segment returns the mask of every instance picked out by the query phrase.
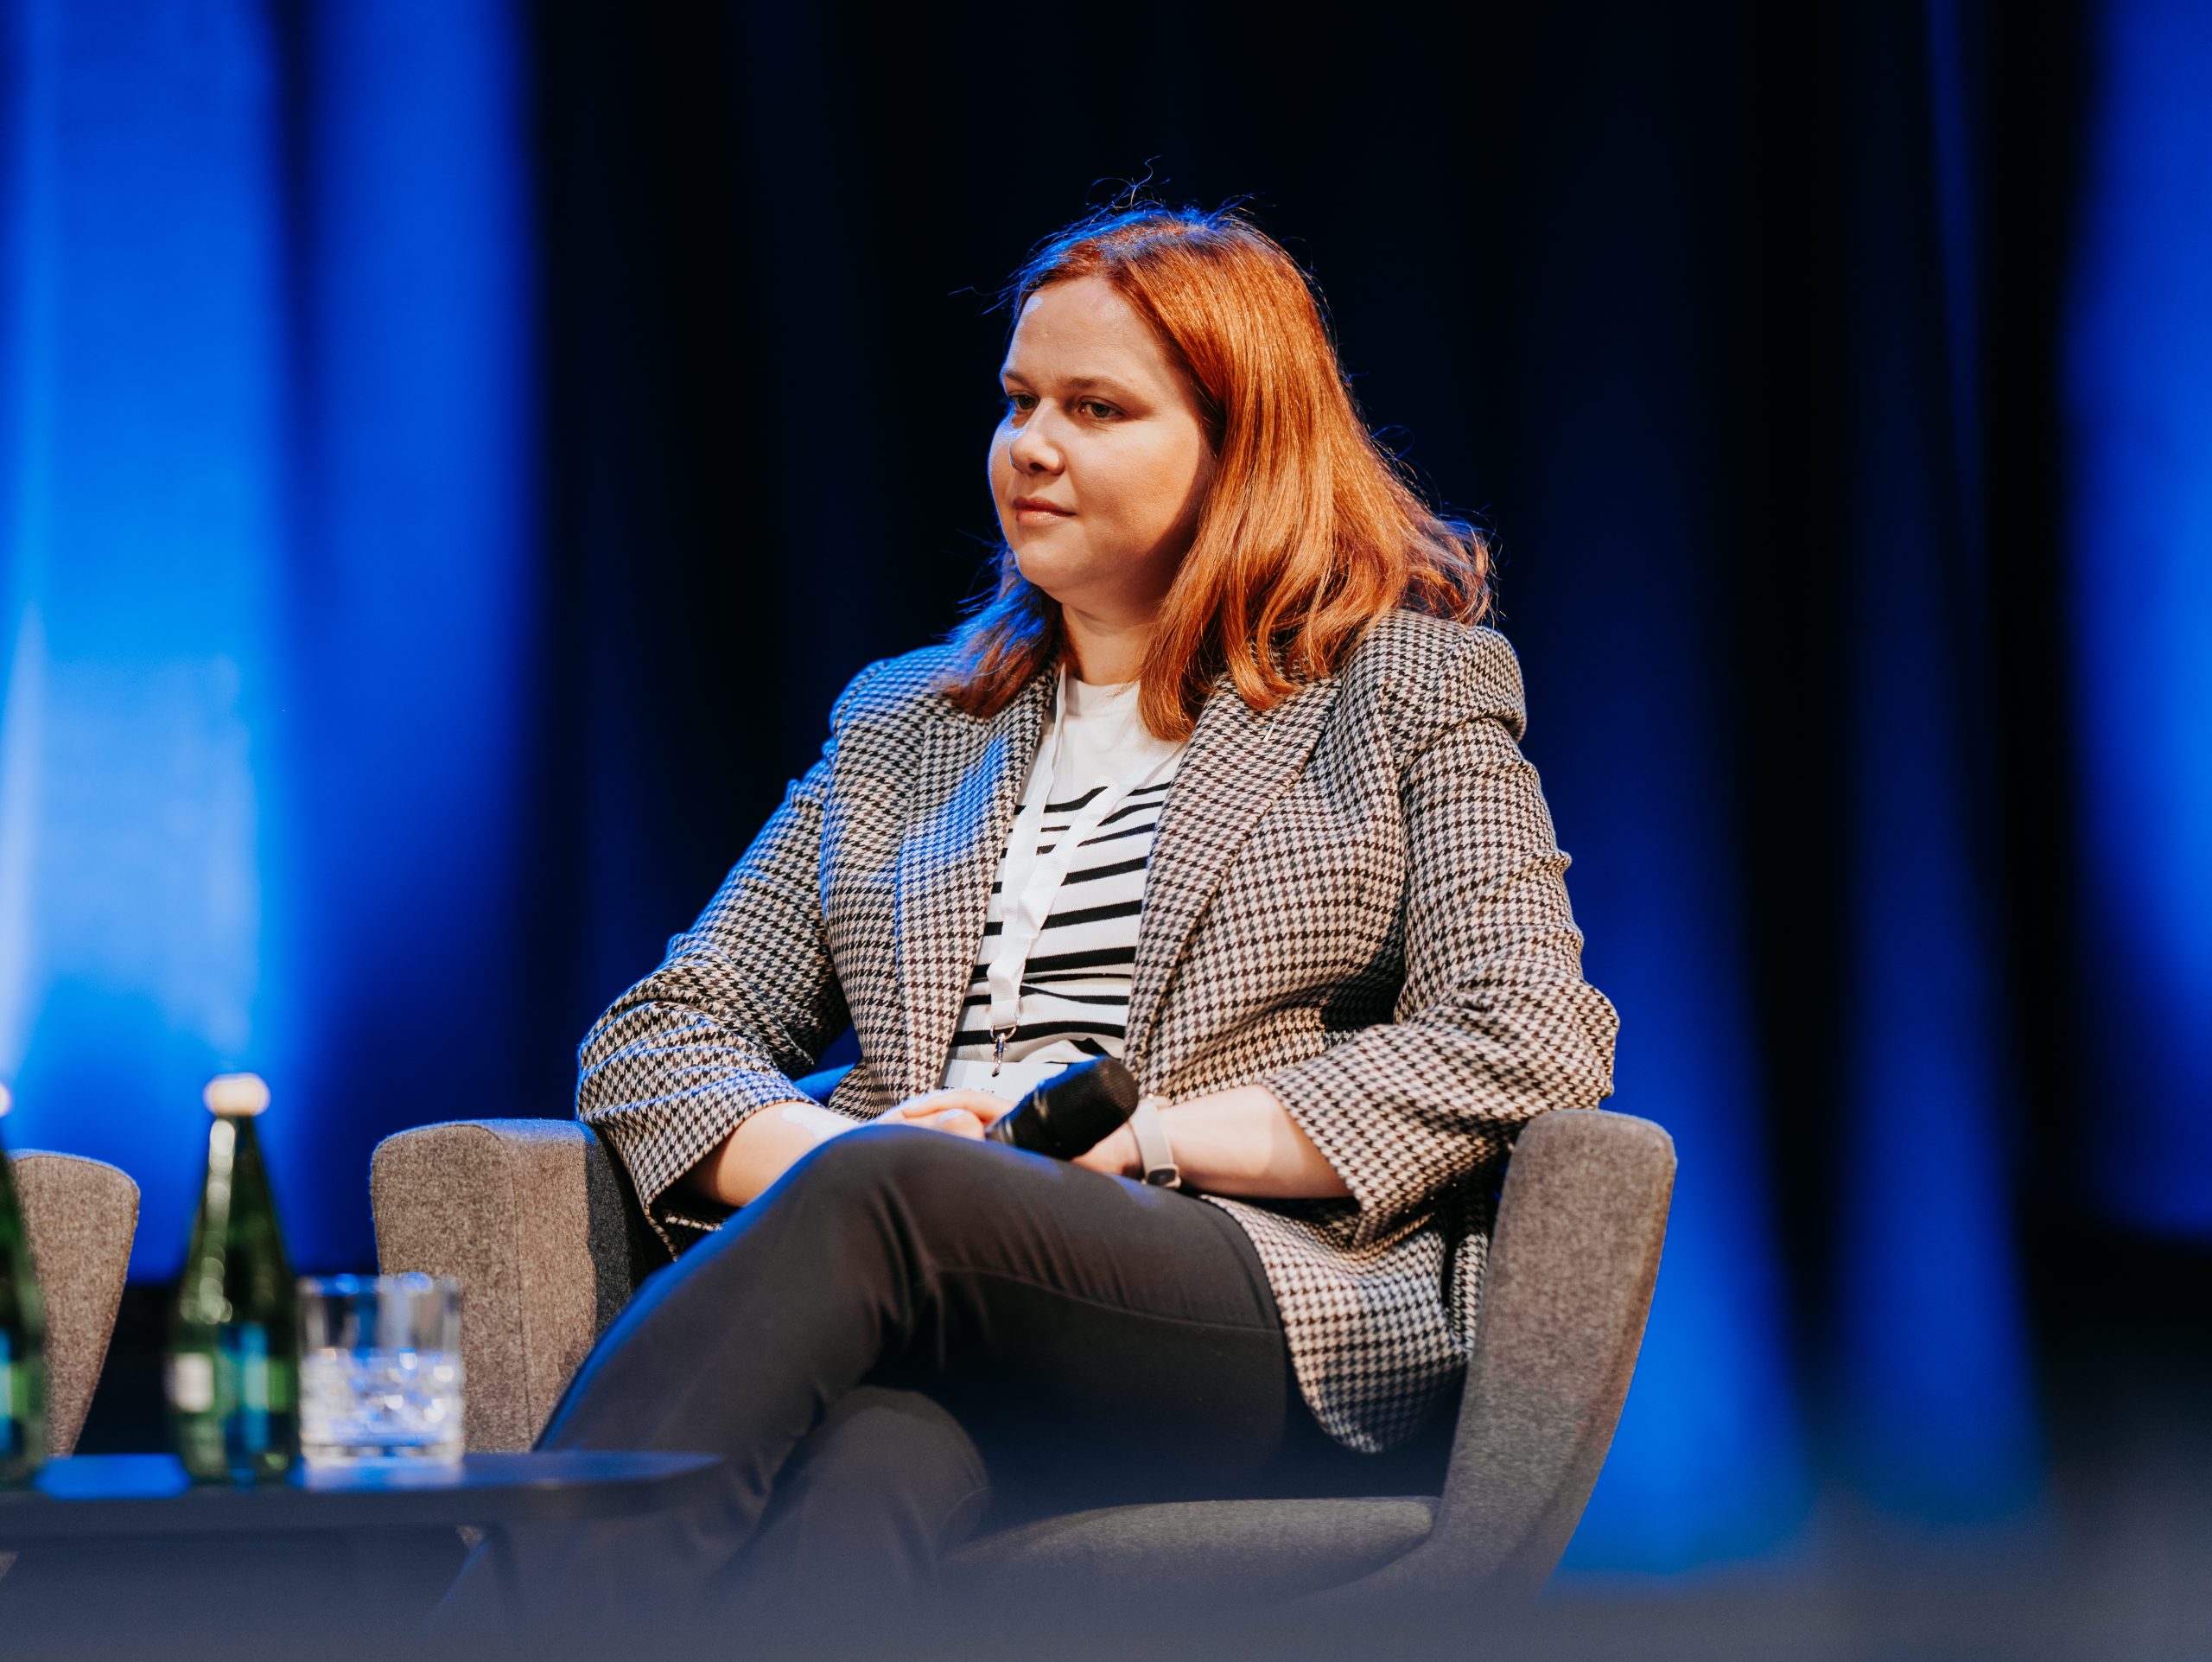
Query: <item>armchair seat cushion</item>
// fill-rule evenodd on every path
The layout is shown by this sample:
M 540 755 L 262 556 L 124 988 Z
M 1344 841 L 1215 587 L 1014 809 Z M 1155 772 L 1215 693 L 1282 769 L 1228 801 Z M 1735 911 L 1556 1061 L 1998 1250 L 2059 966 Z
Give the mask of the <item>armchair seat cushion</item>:
M 1135 1600 L 1176 1604 L 1274 1602 L 1355 1579 L 1411 1551 L 1428 1537 L 1439 1503 L 1428 1496 L 1366 1499 L 1217 1500 L 1119 1506 L 1042 1519 L 981 1537 L 948 1556 L 939 1570 L 950 1590 L 961 1596 L 1038 1594 L 1069 1585 L 1125 1589 Z

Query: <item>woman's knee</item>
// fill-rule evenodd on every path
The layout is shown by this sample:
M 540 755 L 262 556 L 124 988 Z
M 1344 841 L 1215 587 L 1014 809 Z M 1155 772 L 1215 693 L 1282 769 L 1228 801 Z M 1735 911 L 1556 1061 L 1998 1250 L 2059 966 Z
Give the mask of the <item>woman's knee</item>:
M 849 1496 L 895 1517 L 919 1546 L 934 1555 L 958 1544 L 979 1516 L 989 1482 L 981 1452 L 963 1424 L 939 1402 L 918 1391 L 862 1385 L 832 1404 L 821 1423 L 800 1446 L 778 1482 L 804 1481 L 818 1502 L 828 1501 L 834 1514 Z
M 941 1132 L 899 1125 L 867 1126 L 832 1137 L 800 1157 L 773 1188 L 737 1214 L 728 1224 L 645 1283 L 626 1320 L 672 1297 L 721 1299 L 719 1285 L 731 1277 L 747 1278 L 762 1232 L 779 1239 L 795 1230 L 810 1239 L 855 1245 L 873 1237 L 852 1227 L 857 1219 L 893 1209 L 909 1222 L 912 1234 L 935 1235 L 939 1197 L 949 1199 L 961 1188 L 956 1168 L 961 1156 L 976 1153 L 979 1144 Z
M 835 1137 L 804 1156 L 790 1172 L 794 1193 L 839 1207 L 896 1199 L 910 1208 L 956 1196 L 966 1178 L 975 1177 L 977 1160 L 990 1157 L 978 1143 L 925 1128 L 903 1125 L 871 1125 Z
M 766 1628 L 871 1626 L 884 1619 L 898 1638 L 941 1557 L 971 1538 L 989 1508 L 989 1480 L 981 1454 L 963 1425 L 935 1399 L 912 1391 L 862 1385 L 838 1398 L 782 1468 L 762 1527 L 741 1557 L 718 1580 L 710 1600 L 756 1637 Z

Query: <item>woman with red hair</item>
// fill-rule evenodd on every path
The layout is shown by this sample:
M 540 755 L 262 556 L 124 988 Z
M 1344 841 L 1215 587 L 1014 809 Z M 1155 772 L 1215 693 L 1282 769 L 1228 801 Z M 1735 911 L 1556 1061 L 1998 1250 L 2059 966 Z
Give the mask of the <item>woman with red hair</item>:
M 1616 1016 L 1585 980 L 1549 817 L 1517 743 L 1524 720 L 1514 654 L 1487 628 L 1488 552 L 1478 535 L 1427 509 L 1361 423 L 1310 286 L 1284 250 L 1236 213 L 1143 208 L 1101 214 L 1051 239 L 1017 276 L 988 481 L 1004 536 L 995 595 L 945 642 L 865 668 L 835 704 L 830 740 L 695 924 L 595 1026 L 583 1046 L 578 1111 L 619 1156 L 675 1263 L 650 1277 L 574 1379 L 540 1446 L 725 1452 L 724 1491 L 712 1509 L 524 1536 L 524 1585 L 566 1614 L 619 1611 L 651 1586 L 753 1627 L 821 1597 L 826 1576 L 903 1588 L 982 1526 L 1039 1512 L 1145 1500 L 1366 1490 L 1388 1451 L 1427 1448 L 1459 1381 L 1478 1302 L 1490 1210 L 1509 1145 L 1530 1115 L 1607 1096 Z M 1128 1124 L 1071 1162 L 984 1137 L 1029 1086 L 1102 1054 L 1132 1070 L 1144 1098 Z M 850 1021 L 861 1059 L 840 1076 L 799 1082 Z

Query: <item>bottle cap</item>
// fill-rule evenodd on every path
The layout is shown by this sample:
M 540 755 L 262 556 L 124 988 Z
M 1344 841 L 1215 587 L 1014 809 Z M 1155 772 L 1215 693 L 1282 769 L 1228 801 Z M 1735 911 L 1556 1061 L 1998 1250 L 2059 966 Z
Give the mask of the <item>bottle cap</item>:
M 260 1114 L 270 1104 L 269 1088 L 258 1075 L 249 1073 L 222 1074 L 210 1080 L 202 1095 L 207 1106 L 215 1115 L 228 1117 L 251 1117 Z

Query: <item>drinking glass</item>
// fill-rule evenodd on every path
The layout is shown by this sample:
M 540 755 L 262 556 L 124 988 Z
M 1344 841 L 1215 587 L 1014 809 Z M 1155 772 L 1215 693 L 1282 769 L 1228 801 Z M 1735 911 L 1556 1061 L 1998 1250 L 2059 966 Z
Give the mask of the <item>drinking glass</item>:
M 302 1457 L 311 1467 L 459 1461 L 463 1436 L 460 1285 L 455 1280 L 409 1273 L 398 1276 L 304 1277 L 299 1283 L 301 1321 L 301 1439 Z

